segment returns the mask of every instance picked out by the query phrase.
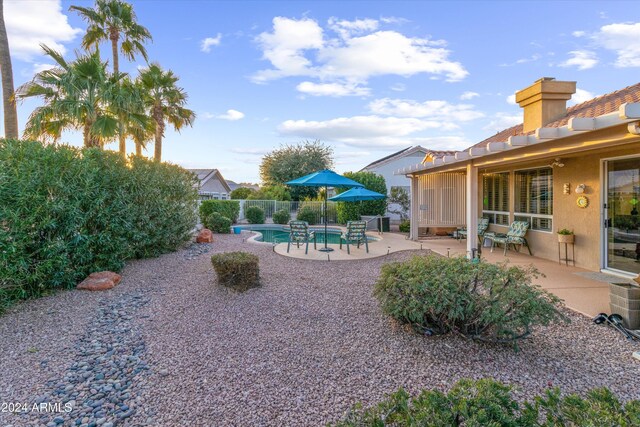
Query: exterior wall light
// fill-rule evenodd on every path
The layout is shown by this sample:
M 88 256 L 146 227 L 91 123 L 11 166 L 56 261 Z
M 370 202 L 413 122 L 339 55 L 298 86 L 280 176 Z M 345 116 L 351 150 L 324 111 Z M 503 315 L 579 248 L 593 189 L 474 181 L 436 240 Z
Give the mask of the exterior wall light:
M 581 194 L 585 192 L 586 186 L 585 184 L 579 184 L 576 188 L 574 193 Z
M 568 195 L 570 194 L 571 183 L 564 183 L 563 186 L 563 194 Z

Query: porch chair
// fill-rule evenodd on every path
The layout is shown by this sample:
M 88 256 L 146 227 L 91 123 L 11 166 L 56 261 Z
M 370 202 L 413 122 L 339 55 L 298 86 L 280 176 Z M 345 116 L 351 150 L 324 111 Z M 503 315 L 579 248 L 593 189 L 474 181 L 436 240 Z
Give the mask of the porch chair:
M 314 249 L 318 249 L 317 248 L 316 236 L 314 231 L 309 230 L 309 226 L 308 222 L 304 221 L 293 220 L 289 222 L 290 231 L 287 248 L 287 253 L 289 253 L 291 243 L 294 242 L 299 249 L 301 243 L 306 243 L 305 254 L 308 254 L 309 241 L 313 240 L 314 245 Z
M 491 241 L 491 253 L 493 251 L 495 244 L 504 244 L 504 255 L 506 255 L 509 245 L 513 245 L 514 249 L 519 252 L 521 246 L 526 246 L 531 256 L 532 253 L 525 237 L 529 227 L 529 223 L 526 221 L 515 221 L 511 223 L 507 234 L 495 233 L 487 233 L 486 237 Z M 517 244 L 520 247 L 516 247 Z
M 483 217 L 478 219 L 477 232 L 479 241 L 482 242 L 484 236 L 489 226 L 489 219 Z M 458 242 L 462 239 L 467 237 L 467 232 L 466 228 L 461 228 L 456 230 Z
M 366 248 L 366 252 L 369 253 L 367 237 L 366 235 L 367 221 L 347 221 L 347 231 L 341 234 L 340 243 L 340 249 L 342 249 L 343 239 L 346 243 L 347 249 L 348 254 L 350 254 L 350 244 L 356 243 L 358 249 L 360 246 L 360 244 L 364 243 Z

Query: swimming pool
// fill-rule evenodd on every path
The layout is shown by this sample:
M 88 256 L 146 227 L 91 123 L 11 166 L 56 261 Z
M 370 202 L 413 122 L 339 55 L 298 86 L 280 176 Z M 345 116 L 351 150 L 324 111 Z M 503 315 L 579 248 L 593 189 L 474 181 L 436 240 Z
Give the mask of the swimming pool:
M 279 243 L 288 242 L 289 236 L 288 228 L 282 225 L 245 225 L 243 226 L 234 226 L 234 229 L 250 231 L 260 233 L 260 234 L 251 239 L 257 242 L 272 243 Z M 327 231 L 327 244 L 340 244 L 340 239 L 341 231 L 339 228 L 329 227 Z M 324 227 L 320 226 L 313 226 L 309 228 L 315 232 L 318 243 L 324 243 Z M 379 239 L 375 237 L 367 236 L 370 243 Z

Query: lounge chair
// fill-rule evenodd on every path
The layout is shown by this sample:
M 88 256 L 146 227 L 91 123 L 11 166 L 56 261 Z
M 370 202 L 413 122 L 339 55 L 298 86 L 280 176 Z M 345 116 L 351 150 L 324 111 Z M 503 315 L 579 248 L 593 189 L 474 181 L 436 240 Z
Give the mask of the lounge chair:
M 309 241 L 313 240 L 314 245 L 314 249 L 318 249 L 317 248 L 316 236 L 314 231 L 309 230 L 309 224 L 305 221 L 301 221 L 293 220 L 289 222 L 290 231 L 287 248 L 287 253 L 289 253 L 291 243 L 294 242 L 299 249 L 301 243 L 306 243 L 305 254 L 308 254 Z
M 482 243 L 483 238 L 489 226 L 489 219 L 483 217 L 478 219 L 477 232 L 478 236 L 478 240 Z M 459 242 L 463 238 L 467 239 L 467 232 L 466 228 L 462 228 L 457 230 L 457 238 Z
M 506 255 L 509 245 L 513 245 L 514 249 L 519 252 L 521 246 L 526 246 L 531 256 L 532 253 L 525 237 L 529 227 L 529 223 L 525 221 L 513 221 L 511 224 L 507 233 L 505 234 L 497 233 L 487 234 L 486 237 L 491 240 L 491 253 L 493 251 L 495 244 L 504 244 L 504 255 Z
M 340 249 L 342 249 L 342 244 L 344 239 L 346 245 L 348 254 L 350 254 L 350 244 L 356 243 L 358 248 L 360 247 L 360 244 L 364 243 L 366 248 L 366 252 L 369 252 L 368 246 L 368 242 L 366 234 L 367 222 L 365 221 L 347 221 L 347 231 L 341 234 L 340 245 Z

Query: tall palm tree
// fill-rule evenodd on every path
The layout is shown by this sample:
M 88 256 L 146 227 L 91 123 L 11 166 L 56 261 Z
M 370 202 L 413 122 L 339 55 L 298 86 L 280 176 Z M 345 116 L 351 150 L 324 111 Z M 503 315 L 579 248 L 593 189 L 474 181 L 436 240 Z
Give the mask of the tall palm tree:
M 5 137 L 17 139 L 19 135 L 17 115 L 17 111 L 14 96 L 14 88 L 12 66 L 8 41 L 4 19 L 4 10 L 3 0 L 0 0 L 0 67 L 2 83 Z
M 195 119 L 195 112 L 184 107 L 187 101 L 187 95 L 185 91 L 176 85 L 178 78 L 171 70 L 165 71 L 156 63 L 152 63 L 148 68 L 141 70 L 139 78 L 139 83 L 144 90 L 144 104 L 155 124 L 155 134 L 154 161 L 161 161 L 162 149 L 162 139 L 164 135 L 165 125 L 165 121 L 172 125 L 176 131 L 180 131 L 184 126 L 192 124 Z
M 133 81 L 125 74 L 117 74 L 111 77 L 120 83 L 118 84 L 110 85 L 108 90 L 105 94 L 104 100 L 108 109 L 118 120 L 118 131 L 119 151 L 123 157 L 126 155 L 126 140 L 127 136 L 132 136 L 136 142 L 144 135 L 149 135 L 144 133 L 149 127 L 150 118 L 147 116 L 144 108 L 142 88 Z
M 148 62 L 147 53 L 143 43 L 152 39 L 151 35 L 147 28 L 137 23 L 135 14 L 132 5 L 120 0 L 96 0 L 94 9 L 77 6 L 72 6 L 68 9 L 78 12 L 83 19 L 88 23 L 87 31 L 82 41 L 82 46 L 86 49 L 97 48 L 101 42 L 109 40 L 111 44 L 113 61 L 113 71 L 116 75 L 119 71 L 119 57 L 118 53 L 119 43 L 122 38 L 120 50 L 127 59 L 133 60 L 137 52 Z
M 108 107 L 120 82 L 121 75 L 109 76 L 106 70 L 106 64 L 101 61 L 98 51 L 77 57 L 76 61 L 68 63 L 60 53 L 44 45 L 41 45 L 45 53 L 55 61 L 56 67 L 36 74 L 33 80 L 19 87 L 16 93 L 16 98 L 43 97 L 44 105 L 35 109 L 30 116 L 25 127 L 25 137 L 58 140 L 63 130 L 70 129 L 81 129 L 83 133 L 84 145 L 88 147 L 102 147 L 104 143 L 114 139 L 117 134 L 118 122 Z

